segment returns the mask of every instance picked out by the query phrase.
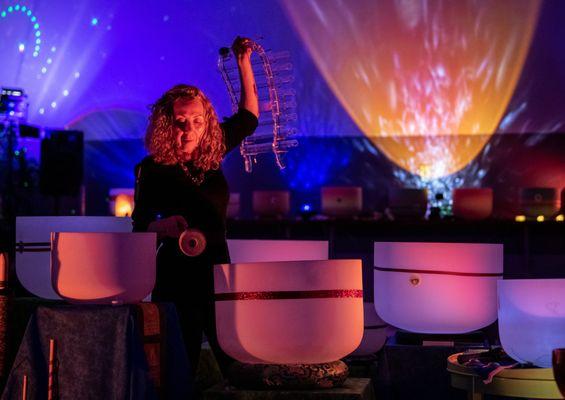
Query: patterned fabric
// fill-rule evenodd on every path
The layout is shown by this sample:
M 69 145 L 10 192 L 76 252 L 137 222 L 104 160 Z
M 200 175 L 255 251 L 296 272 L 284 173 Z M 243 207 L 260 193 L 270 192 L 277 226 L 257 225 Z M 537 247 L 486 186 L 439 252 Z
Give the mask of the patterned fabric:
M 48 381 L 49 343 L 53 338 L 56 343 L 53 383 L 58 389 L 59 399 L 105 399 L 141 400 L 159 398 L 150 375 L 159 380 L 161 399 L 189 399 L 192 388 L 188 364 L 174 308 L 171 304 L 161 304 L 159 309 L 127 305 L 122 306 L 68 305 L 49 307 L 40 306 L 30 319 L 26 331 L 10 373 L 2 399 L 21 399 L 26 376 L 27 399 L 47 399 Z M 168 350 L 165 355 L 161 354 L 163 347 L 159 346 L 159 359 L 150 360 L 153 371 L 148 367 L 143 344 L 143 332 L 156 333 L 157 327 L 152 320 L 157 314 L 160 327 L 166 326 L 166 337 Z M 139 324 L 140 312 L 147 323 Z M 157 363 L 160 369 L 154 369 Z M 155 334 L 148 337 L 155 339 Z M 167 373 L 162 373 L 165 368 Z
M 531 365 L 521 364 L 509 357 L 501 347 L 497 347 L 487 351 L 478 353 L 464 353 L 458 356 L 458 363 L 462 365 L 473 369 L 474 373 L 478 374 L 483 379 L 483 383 L 487 384 L 491 383 L 493 378 L 499 373 L 506 369 L 527 367 L 531 367 Z
M 8 327 L 8 318 L 9 296 L 5 295 L 0 295 L 0 385 L 4 382 L 7 373 L 6 368 L 8 345 L 7 341 Z M 0 252 L 0 258 L 2 255 Z
M 163 311 L 156 303 L 141 303 L 136 307 L 138 324 L 142 332 L 143 347 L 147 362 L 149 376 L 158 394 L 161 394 L 165 371 L 165 360 L 164 358 L 166 346 L 165 337 L 166 339 L 166 329 L 164 325 Z
M 316 364 L 247 364 L 236 362 L 231 365 L 228 374 L 229 383 L 239 388 L 252 389 L 311 389 L 339 387 L 343 385 L 349 373 L 347 365 L 340 360 L 328 363 Z

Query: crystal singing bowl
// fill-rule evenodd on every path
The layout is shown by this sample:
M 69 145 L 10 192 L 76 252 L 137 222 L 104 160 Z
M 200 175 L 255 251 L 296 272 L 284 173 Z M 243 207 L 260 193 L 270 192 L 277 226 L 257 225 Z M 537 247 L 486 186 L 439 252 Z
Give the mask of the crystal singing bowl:
M 489 188 L 458 188 L 453 191 L 453 216 L 470 220 L 475 220 L 486 219 L 492 214 L 493 208 L 493 191 Z
M 227 241 L 231 263 L 277 261 L 321 260 L 328 258 L 328 241 L 305 241 L 283 240 L 243 240 L 231 239 Z
M 216 321 L 219 344 L 226 353 L 243 363 L 288 364 L 315 364 L 335 361 L 357 349 L 363 335 L 363 309 L 361 260 L 324 260 L 312 261 L 261 262 L 215 265 L 214 276 L 216 299 Z
M 72 302 L 104 304 L 113 303 L 136 303 L 145 298 L 153 289 L 155 282 L 156 258 L 156 240 L 155 233 L 97 233 L 53 232 L 51 236 L 51 279 L 54 291 L 61 297 Z
M 352 354 L 354 356 L 366 356 L 374 354 L 380 350 L 385 344 L 390 327 L 378 315 L 375 310 L 374 303 L 363 303 L 364 311 L 364 330 L 362 339 L 360 344 Z
M 452 334 L 465 333 L 485 327 L 497 319 L 496 300 L 496 281 L 502 277 L 503 265 L 503 245 L 494 244 L 449 243 L 374 242 L 374 298 L 376 311 L 383 320 L 396 327 L 410 331 L 421 333 L 441 333 Z
M 539 367 L 548 368 L 552 367 L 552 349 L 565 347 L 565 279 L 526 279 L 524 280 L 502 280 L 498 282 L 498 295 L 499 305 L 498 312 L 500 341 L 505 351 L 514 359 L 521 362 L 530 362 Z
M 131 219 L 126 217 L 78 216 L 35 216 L 31 217 L 16 217 L 16 237 L 17 247 L 15 260 L 16 264 L 16 272 L 18 280 L 26 290 L 41 298 L 54 299 L 61 299 L 53 289 L 51 282 L 50 251 L 50 238 L 51 232 L 118 232 L 131 233 Z
M 559 349 L 554 349 L 552 355 L 553 353 L 552 361 L 554 377 L 557 384 L 562 395 L 565 397 L 565 351 L 564 347 Z

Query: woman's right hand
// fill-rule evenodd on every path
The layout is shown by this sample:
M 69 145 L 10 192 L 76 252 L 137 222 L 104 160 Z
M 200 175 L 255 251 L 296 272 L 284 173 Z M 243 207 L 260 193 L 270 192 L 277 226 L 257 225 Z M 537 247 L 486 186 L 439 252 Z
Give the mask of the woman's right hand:
M 180 234 L 188 228 L 188 225 L 184 217 L 180 215 L 176 215 L 151 222 L 148 227 L 148 232 L 156 232 L 159 240 L 168 237 L 175 238 L 179 238 Z
M 238 60 L 245 58 L 249 59 L 251 55 L 252 51 L 252 42 L 250 39 L 238 36 L 237 36 L 232 44 L 232 51 Z

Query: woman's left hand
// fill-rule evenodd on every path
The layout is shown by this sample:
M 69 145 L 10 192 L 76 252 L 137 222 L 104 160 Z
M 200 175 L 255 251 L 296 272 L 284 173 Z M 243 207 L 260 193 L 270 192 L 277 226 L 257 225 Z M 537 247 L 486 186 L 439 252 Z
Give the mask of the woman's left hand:
M 237 36 L 234 41 L 231 47 L 234 54 L 237 58 L 250 57 L 252 50 L 252 42 L 250 39 Z

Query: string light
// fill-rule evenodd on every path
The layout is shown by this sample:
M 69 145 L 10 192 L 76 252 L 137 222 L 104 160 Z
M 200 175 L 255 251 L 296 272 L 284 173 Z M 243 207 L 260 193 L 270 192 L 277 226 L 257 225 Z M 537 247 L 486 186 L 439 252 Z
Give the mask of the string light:
M 16 3 L 0 11 L 0 19 L 6 18 L 19 12 L 29 19 L 32 31 L 34 43 L 33 48 L 30 44 L 30 49 L 33 49 L 32 56 L 35 58 L 39 57 L 41 50 L 42 38 L 42 33 L 40 29 L 40 23 L 37 18 L 33 13 L 31 9 L 27 6 Z M 17 46 L 20 53 L 24 53 L 27 47 L 25 43 L 21 43 Z M 42 74 L 47 74 L 48 70 L 47 66 L 43 65 L 40 70 Z M 46 112 L 46 107 L 41 107 L 38 111 L 43 116 Z M 57 108 L 57 101 L 52 101 L 50 105 L 52 109 Z M 45 63 L 49 65 L 53 63 L 53 58 L 48 58 Z M 63 96 L 67 97 L 70 91 L 66 88 L 63 92 Z M 94 18 L 90 21 L 95 26 L 98 22 L 98 18 Z M 56 50 L 56 47 L 52 46 L 50 49 L 53 54 Z M 79 75 L 77 71 L 74 78 L 78 78 Z M 41 80 L 41 74 L 36 77 Z
M 32 24 L 33 32 L 34 37 L 36 38 L 34 52 L 32 53 L 33 57 L 39 57 L 41 39 L 40 41 L 39 37 L 41 36 L 40 25 L 37 21 L 37 18 L 34 16 L 32 11 L 27 6 L 16 4 L 8 7 L 4 10 L 0 11 L 0 18 L 7 18 L 10 14 L 14 14 L 17 12 L 21 12 L 25 16 L 27 16 Z M 21 43 L 18 48 L 19 52 L 25 51 L 25 45 Z

